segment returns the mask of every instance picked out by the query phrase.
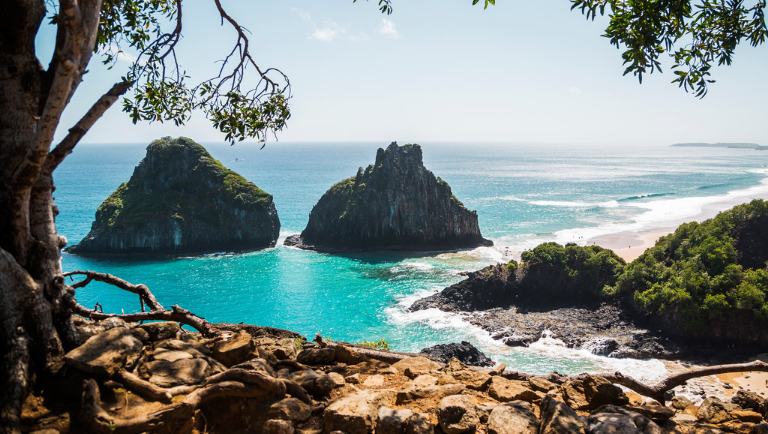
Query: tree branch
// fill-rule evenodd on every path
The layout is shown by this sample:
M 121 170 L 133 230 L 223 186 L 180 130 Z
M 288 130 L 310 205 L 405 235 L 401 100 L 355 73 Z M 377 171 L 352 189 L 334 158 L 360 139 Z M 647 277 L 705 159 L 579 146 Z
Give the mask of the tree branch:
M 652 386 L 647 385 L 638 381 L 631 377 L 623 375 L 619 372 L 607 375 L 600 375 L 609 381 L 626 387 L 642 395 L 650 397 L 664 404 L 665 400 L 664 395 L 667 391 L 684 384 L 689 380 L 695 378 L 724 373 L 757 371 L 758 372 L 768 372 L 768 363 L 763 362 L 758 360 L 750 363 L 719 365 L 699 368 L 686 371 L 669 377 Z
M 74 313 L 90 319 L 99 320 L 111 318 L 119 318 L 127 322 L 149 320 L 158 320 L 175 321 L 193 327 L 206 337 L 214 337 L 219 335 L 221 331 L 205 320 L 187 310 L 175 305 L 171 306 L 171 310 L 165 309 L 156 299 L 146 285 L 136 285 L 109 274 L 87 271 L 74 271 L 63 274 L 65 277 L 76 275 L 85 275 L 86 279 L 71 286 L 72 289 L 82 288 L 94 280 L 109 284 L 138 295 L 151 310 L 147 312 L 142 312 L 130 314 L 108 314 L 88 309 L 78 303 L 73 294 L 67 294 L 66 300 Z
M 121 96 L 133 85 L 133 82 L 122 82 L 116 84 L 96 102 L 82 118 L 69 130 L 69 134 L 48 154 L 44 162 L 42 174 L 51 174 L 55 169 L 73 150 L 79 141 L 89 130 L 93 125 L 114 103 Z
M 76 289 L 83 287 L 94 280 L 112 285 L 124 290 L 138 295 L 142 297 L 149 308 L 153 310 L 166 310 L 156 299 L 146 285 L 140 284 L 132 284 L 122 279 L 110 274 L 102 273 L 91 271 L 84 271 L 76 270 L 62 274 L 66 277 L 77 275 L 86 275 L 86 279 L 71 286 Z

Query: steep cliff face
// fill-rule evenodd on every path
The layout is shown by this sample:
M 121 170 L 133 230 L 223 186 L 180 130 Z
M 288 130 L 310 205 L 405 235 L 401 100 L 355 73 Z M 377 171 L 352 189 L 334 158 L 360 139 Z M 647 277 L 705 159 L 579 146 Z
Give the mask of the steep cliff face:
M 493 244 L 481 236 L 476 212 L 468 210 L 452 193 L 449 185 L 423 167 L 421 147 L 417 145 L 406 145 L 402 146 L 392 143 L 386 150 L 378 149 L 375 164 L 359 170 L 356 176 L 337 183 L 324 194 L 312 210 L 307 226 L 300 236 L 289 237 L 284 244 L 305 248 L 328 251 L 389 249 L 394 250 L 420 250 L 462 248 Z
M 278 236 L 280 224 L 271 196 L 238 174 L 228 169 L 210 155 L 202 146 L 187 138 L 172 139 L 167 137 L 156 141 L 148 146 L 146 156 L 135 169 L 129 181 L 123 184 L 99 206 L 90 233 L 77 245 L 70 247 L 67 252 L 80 254 L 135 253 L 179 254 L 250 250 L 274 246 Z

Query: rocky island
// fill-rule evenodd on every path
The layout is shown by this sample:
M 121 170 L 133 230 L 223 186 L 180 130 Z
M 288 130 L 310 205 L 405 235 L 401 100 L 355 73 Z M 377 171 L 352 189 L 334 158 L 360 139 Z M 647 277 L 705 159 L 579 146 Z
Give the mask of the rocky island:
M 90 232 L 80 243 L 67 249 L 68 253 L 85 254 L 186 254 L 225 251 L 241 251 L 273 247 L 278 237 L 280 222 L 271 196 L 238 174 L 228 169 L 210 155 L 203 146 L 185 137 L 174 139 L 167 137 L 152 142 L 147 148 L 147 155 L 136 167 L 130 180 L 124 183 L 99 206 Z
M 331 251 L 394 250 L 429 250 L 467 248 L 493 245 L 491 241 L 485 239 L 481 236 L 476 212 L 468 210 L 452 193 L 450 186 L 423 166 L 421 146 L 414 144 L 399 146 L 394 142 L 385 149 L 378 149 L 375 164 L 358 170 L 357 175 L 337 183 L 326 192 L 312 209 L 307 226 L 301 234 L 288 237 L 284 244 L 310 250 Z

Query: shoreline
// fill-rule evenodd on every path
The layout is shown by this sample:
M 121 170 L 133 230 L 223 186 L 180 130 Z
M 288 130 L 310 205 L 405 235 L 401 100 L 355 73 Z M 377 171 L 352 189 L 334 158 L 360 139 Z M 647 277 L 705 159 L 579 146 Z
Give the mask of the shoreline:
M 704 204 L 700 212 L 692 217 L 673 223 L 668 222 L 652 227 L 635 231 L 624 231 L 592 237 L 584 241 L 585 245 L 595 244 L 612 250 L 620 257 L 629 263 L 655 245 L 659 238 L 671 234 L 683 223 L 700 222 L 713 218 L 722 212 L 733 208 L 738 205 L 745 204 L 757 199 L 768 200 L 768 196 L 764 193 L 728 198 L 729 193 L 722 196 L 722 200 Z M 768 184 L 768 176 L 759 185 Z

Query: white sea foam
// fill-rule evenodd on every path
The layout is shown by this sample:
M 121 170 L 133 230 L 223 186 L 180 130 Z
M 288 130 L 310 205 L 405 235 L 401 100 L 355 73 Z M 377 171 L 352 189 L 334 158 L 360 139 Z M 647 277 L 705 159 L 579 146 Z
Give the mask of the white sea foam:
M 600 202 L 569 201 L 559 201 L 537 200 L 533 200 L 528 202 L 535 205 L 544 206 L 566 207 L 571 208 L 616 208 L 620 206 L 619 202 L 615 200 Z
M 658 228 L 672 228 L 689 221 L 702 221 L 734 206 L 758 198 L 768 198 L 768 169 L 757 169 L 749 171 L 767 176 L 756 185 L 716 195 L 683 197 L 656 196 L 652 195 L 640 201 L 629 201 L 621 202 L 613 201 L 592 203 L 576 201 L 528 201 L 535 204 L 559 207 L 583 208 L 590 206 L 600 206 L 613 209 L 612 216 L 621 219 L 609 222 L 596 222 L 596 226 L 579 227 L 566 229 L 547 234 L 510 237 L 501 237 L 494 240 L 497 250 L 501 251 L 505 257 L 519 257 L 520 252 L 531 249 L 544 242 L 554 241 L 562 244 L 573 242 L 580 244 L 588 244 L 591 239 L 620 233 L 648 231 Z M 512 251 L 511 255 L 505 252 Z

